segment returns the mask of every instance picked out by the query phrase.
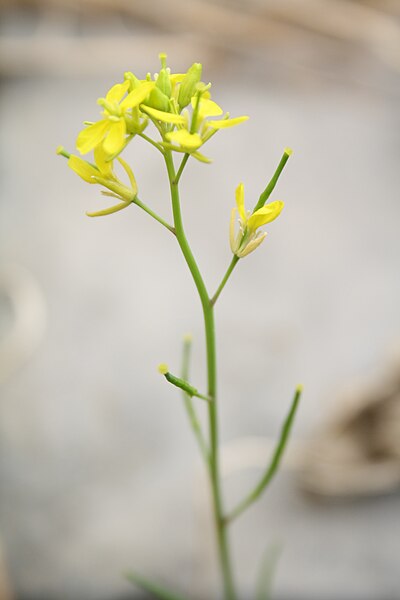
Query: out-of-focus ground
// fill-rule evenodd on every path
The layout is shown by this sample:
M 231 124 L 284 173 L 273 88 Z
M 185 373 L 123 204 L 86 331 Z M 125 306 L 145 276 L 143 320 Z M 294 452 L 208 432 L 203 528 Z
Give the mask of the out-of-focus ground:
M 211 2 L 188 0 L 134 2 L 97 0 L 54 2 L 0 2 L 0 279 L 3 291 L 0 307 L 1 356 L 0 445 L 0 537 L 9 584 L 15 598 L 106 600 L 135 594 L 120 573 L 133 568 L 193 597 L 214 598 L 217 581 L 206 485 L 179 397 L 155 371 L 162 360 L 178 372 L 182 334 L 191 331 L 194 337 L 193 383 L 202 389 L 205 370 L 201 312 L 195 290 L 173 238 L 135 207 L 104 219 L 89 220 L 83 212 L 106 204 L 96 189 L 81 182 L 54 153 L 59 143 L 71 150 L 83 120 L 97 117 L 96 100 L 129 69 L 141 76 L 158 70 L 158 52 L 166 51 L 173 70 L 179 72 L 196 60 L 204 63 L 204 81 L 213 81 L 213 98 L 233 115 L 250 114 L 249 123 L 215 136 L 206 149 L 214 164 L 190 163 L 182 181 L 184 220 L 210 290 L 216 287 L 230 259 L 228 225 L 236 184 L 244 180 L 248 205 L 252 205 L 267 182 L 286 145 L 295 150 L 272 198 L 287 202 L 281 218 L 271 225 L 264 246 L 238 265 L 217 308 L 222 439 L 241 463 L 244 440 L 252 436 L 268 447 L 276 437 L 296 383 L 304 383 L 305 391 L 289 458 L 295 456 L 343 400 L 343 389 L 356 381 L 382 381 L 389 375 L 400 337 L 399 230 L 399 103 L 400 35 L 398 2 L 293 1 Z M 393 600 L 400 597 L 399 559 L 400 547 L 399 496 L 397 492 L 347 501 L 319 501 L 301 493 L 290 459 L 266 496 L 233 526 L 232 537 L 237 575 L 245 598 L 253 595 L 258 563 L 265 548 L 274 543 L 283 547 L 274 586 L 276 600 Z M 154 150 L 135 140 L 128 152 L 144 199 L 167 218 L 171 217 L 163 164 Z M 226 503 L 232 507 L 261 472 L 256 468 L 226 478 Z

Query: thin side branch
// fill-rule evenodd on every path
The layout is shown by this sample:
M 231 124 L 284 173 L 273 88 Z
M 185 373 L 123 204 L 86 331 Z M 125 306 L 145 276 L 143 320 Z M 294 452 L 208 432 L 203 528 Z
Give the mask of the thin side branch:
M 290 410 L 282 428 L 280 437 L 269 465 L 261 479 L 254 489 L 248 495 L 243 501 L 241 501 L 233 511 L 225 517 L 225 522 L 230 523 L 240 515 L 252 504 L 257 500 L 265 490 L 273 478 L 279 468 L 282 457 L 287 444 L 299 403 L 302 392 L 302 386 L 297 386 Z

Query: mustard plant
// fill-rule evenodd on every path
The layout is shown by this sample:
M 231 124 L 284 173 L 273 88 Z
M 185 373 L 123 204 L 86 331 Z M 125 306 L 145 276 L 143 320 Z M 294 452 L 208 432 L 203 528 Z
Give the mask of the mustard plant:
M 142 79 L 127 71 L 122 81 L 116 84 L 97 102 L 102 111 L 98 121 L 86 121 L 77 138 L 76 147 L 80 155 L 94 154 L 91 161 L 70 153 L 60 146 L 56 152 L 67 158 L 69 167 L 87 183 L 100 185 L 103 195 L 117 202 L 101 210 L 87 213 L 91 217 L 107 216 L 135 204 L 173 235 L 179 245 L 197 289 L 203 313 L 206 345 L 207 387 L 206 392 L 199 392 L 188 380 L 191 336 L 184 337 L 182 369 L 180 376 L 173 375 L 166 364 L 159 365 L 159 371 L 169 383 L 181 390 L 188 419 L 195 436 L 209 476 L 218 553 L 224 600 L 235 600 L 238 596 L 231 560 L 228 531 L 234 520 L 252 505 L 265 490 L 278 469 L 291 429 L 302 391 L 301 385 L 296 388 L 289 412 L 272 456 L 258 483 L 230 513 L 225 512 L 222 495 L 219 450 L 219 437 L 214 307 L 231 274 L 239 262 L 259 247 L 267 235 L 261 228 L 275 220 L 281 213 L 285 203 L 279 200 L 268 202 L 292 150 L 286 148 L 273 176 L 252 209 L 246 210 L 244 202 L 244 185 L 240 182 L 236 190 L 236 204 L 231 213 L 229 235 L 232 259 L 215 292 L 210 294 L 191 249 L 182 219 L 179 184 L 189 158 L 206 164 L 212 161 L 202 153 L 204 145 L 217 133 L 246 122 L 248 116 L 232 117 L 211 99 L 210 84 L 202 83 L 202 65 L 196 62 L 184 73 L 172 73 L 167 65 L 165 54 L 160 54 L 161 70 L 153 76 L 149 73 Z M 121 156 L 131 142 L 147 142 L 163 156 L 168 177 L 173 219 L 172 224 L 156 213 L 139 198 L 138 187 L 132 168 Z M 181 597 L 135 573 L 129 573 L 129 579 L 156 597 L 166 600 L 177 600 Z M 208 414 L 208 434 L 203 430 L 198 417 L 197 401 L 205 403 Z M 125 182 L 121 181 L 114 169 L 115 162 L 120 164 L 126 176 Z

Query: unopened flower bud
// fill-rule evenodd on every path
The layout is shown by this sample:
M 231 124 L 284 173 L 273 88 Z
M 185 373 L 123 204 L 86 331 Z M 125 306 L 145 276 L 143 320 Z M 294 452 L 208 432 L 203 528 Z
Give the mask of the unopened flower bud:
M 140 82 L 136 76 L 131 72 L 126 72 L 125 71 L 124 76 L 125 81 L 129 81 L 130 84 L 129 91 L 132 91 L 140 86 Z
M 192 97 L 195 93 L 197 85 L 200 81 L 202 73 L 202 65 L 199 63 L 194 63 L 189 69 L 186 74 L 180 86 L 178 98 L 178 103 L 181 110 L 190 103 Z
M 156 83 L 156 87 L 169 99 L 171 96 L 172 89 L 170 77 L 170 70 L 166 66 L 166 54 L 160 54 L 159 57 L 160 58 L 162 67 L 158 75 Z
M 156 86 L 150 93 L 145 105 L 158 110 L 165 112 L 169 112 L 169 98 Z

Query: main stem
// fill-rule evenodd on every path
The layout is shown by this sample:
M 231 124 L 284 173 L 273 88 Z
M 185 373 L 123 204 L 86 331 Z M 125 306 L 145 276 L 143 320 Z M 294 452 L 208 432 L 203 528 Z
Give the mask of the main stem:
M 216 390 L 216 356 L 214 310 L 204 282 L 186 237 L 183 225 L 180 206 L 178 182 L 171 152 L 166 150 L 165 159 L 170 185 L 175 231 L 177 239 L 198 291 L 203 311 L 205 329 L 208 379 L 208 394 L 211 400 L 208 404 L 210 443 L 209 470 L 213 503 L 213 507 L 219 556 L 223 579 L 225 600 L 235 600 L 236 596 L 232 573 L 227 534 L 227 525 L 224 518 L 221 493 L 218 448 L 218 424 Z

